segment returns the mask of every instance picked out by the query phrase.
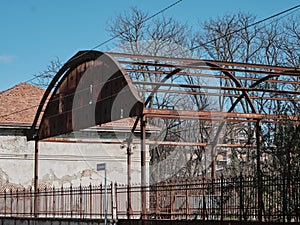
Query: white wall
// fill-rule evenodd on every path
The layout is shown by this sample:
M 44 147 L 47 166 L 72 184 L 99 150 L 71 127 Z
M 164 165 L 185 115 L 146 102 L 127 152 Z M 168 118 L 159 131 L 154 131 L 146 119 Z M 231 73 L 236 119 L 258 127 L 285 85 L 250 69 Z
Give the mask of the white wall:
M 104 172 L 96 171 L 96 167 L 97 163 L 106 163 L 108 181 L 123 183 L 127 184 L 127 160 L 126 149 L 121 149 L 119 144 L 103 144 L 69 143 L 47 142 L 39 142 L 39 184 L 43 184 L 51 186 L 71 185 L 78 185 L 98 184 L 104 181 Z M 26 137 L 10 135 L 0 136 L 0 185 L 26 186 L 33 185 L 34 157 L 34 142 L 27 142 Z M 132 160 L 132 183 L 140 183 L 140 149 L 138 145 L 133 151 Z M 147 152 L 147 161 L 149 161 L 149 155 Z

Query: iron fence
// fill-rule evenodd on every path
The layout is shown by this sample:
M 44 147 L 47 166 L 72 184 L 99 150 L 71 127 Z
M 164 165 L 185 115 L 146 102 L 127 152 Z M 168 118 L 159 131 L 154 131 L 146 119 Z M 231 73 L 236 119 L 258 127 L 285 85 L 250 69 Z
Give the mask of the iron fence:
M 39 188 L 36 192 L 31 188 L 26 189 L 2 188 L 2 192 L 0 194 L 0 215 L 3 216 L 41 217 L 80 218 L 100 218 L 104 219 L 105 213 L 104 207 L 105 195 L 105 190 L 101 183 L 101 185 L 95 186 L 90 185 L 85 187 L 81 186 L 77 187 L 63 187 L 59 188 L 51 187 Z M 113 191 L 111 183 L 107 188 L 107 217 L 112 219 L 112 211 Z
M 136 218 L 163 219 L 181 219 L 188 220 L 192 219 L 205 220 L 227 220 L 250 221 L 258 221 L 261 215 L 262 221 L 300 221 L 300 179 L 265 177 L 258 179 L 255 177 L 244 177 L 240 176 L 235 178 L 221 178 L 213 180 L 194 180 L 168 181 L 152 185 L 140 186 L 142 185 L 133 185 L 128 189 L 127 185 L 113 184 L 109 184 L 107 188 L 107 219 Z M 2 188 L 0 191 L 0 216 L 45 217 L 76 218 L 95 218 L 104 219 L 105 215 L 104 204 L 105 194 L 103 185 L 94 186 L 90 185 L 85 187 L 81 186 L 77 187 L 45 188 L 38 189 L 35 193 L 31 188 L 24 189 Z M 141 199 L 142 194 L 146 195 L 146 215 L 142 215 L 142 208 Z M 128 197 L 131 198 L 131 207 L 128 207 Z

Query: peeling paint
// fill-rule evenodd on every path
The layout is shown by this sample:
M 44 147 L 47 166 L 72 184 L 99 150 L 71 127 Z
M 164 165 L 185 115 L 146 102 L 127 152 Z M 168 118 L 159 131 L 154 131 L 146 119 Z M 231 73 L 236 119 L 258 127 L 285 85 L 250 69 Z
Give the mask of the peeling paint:
M 120 144 L 108 144 L 66 143 L 39 142 L 39 163 L 38 182 L 40 187 L 79 185 L 99 184 L 104 182 L 104 173 L 96 170 L 97 163 L 107 163 L 107 176 L 108 182 L 127 183 L 127 157 L 124 150 L 120 149 Z M 27 142 L 26 137 L 21 135 L 17 136 L 7 135 L 8 130 L 4 131 L 0 130 L 0 186 L 29 187 L 33 187 L 34 161 L 34 142 Z M 139 159 L 140 155 L 140 149 L 135 147 L 132 163 L 132 182 L 136 183 L 140 182 L 140 161 L 134 159 Z M 21 132 L 13 129 L 8 133 L 14 133 Z
M 40 181 L 40 184 L 43 185 L 51 187 L 52 186 L 58 186 L 73 185 L 73 184 L 78 182 L 82 183 L 85 177 L 91 180 L 92 180 L 92 175 L 97 173 L 95 170 L 87 169 L 84 170 L 73 174 L 71 175 L 64 175 L 60 177 L 56 174 L 55 173 L 53 169 L 51 169 L 50 168 L 49 173 L 45 174 Z

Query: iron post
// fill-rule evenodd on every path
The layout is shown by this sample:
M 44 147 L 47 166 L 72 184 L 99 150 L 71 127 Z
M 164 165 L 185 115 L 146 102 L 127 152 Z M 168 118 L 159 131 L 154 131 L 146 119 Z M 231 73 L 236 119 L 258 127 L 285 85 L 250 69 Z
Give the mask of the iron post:
M 258 218 L 259 222 L 262 222 L 263 203 L 262 182 L 262 174 L 260 162 L 261 152 L 261 138 L 262 140 L 261 133 L 261 120 L 257 120 L 256 123 L 256 144 L 257 150 L 256 154 L 257 156 L 256 160 L 257 166 L 257 173 L 258 191 Z
M 34 166 L 34 216 L 37 217 L 38 215 L 38 155 L 39 151 L 38 144 L 38 140 L 36 137 L 35 142 L 35 149 Z
M 141 185 L 142 190 L 141 197 L 142 215 L 142 219 L 145 219 L 146 217 L 146 189 L 145 191 L 146 185 L 146 141 L 146 128 L 145 130 L 146 124 L 146 119 L 144 115 L 142 116 L 141 117 L 140 123 L 141 129 Z
M 132 213 L 131 198 L 131 158 L 132 152 L 131 145 L 131 141 L 129 138 L 127 141 L 127 219 L 130 219 Z

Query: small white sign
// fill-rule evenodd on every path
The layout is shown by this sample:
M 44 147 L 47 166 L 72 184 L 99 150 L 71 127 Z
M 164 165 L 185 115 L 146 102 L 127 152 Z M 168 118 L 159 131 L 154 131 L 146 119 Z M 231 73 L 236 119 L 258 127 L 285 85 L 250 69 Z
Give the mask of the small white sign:
M 101 171 L 106 170 L 106 164 L 104 163 L 100 163 L 98 164 L 97 165 L 97 171 Z

